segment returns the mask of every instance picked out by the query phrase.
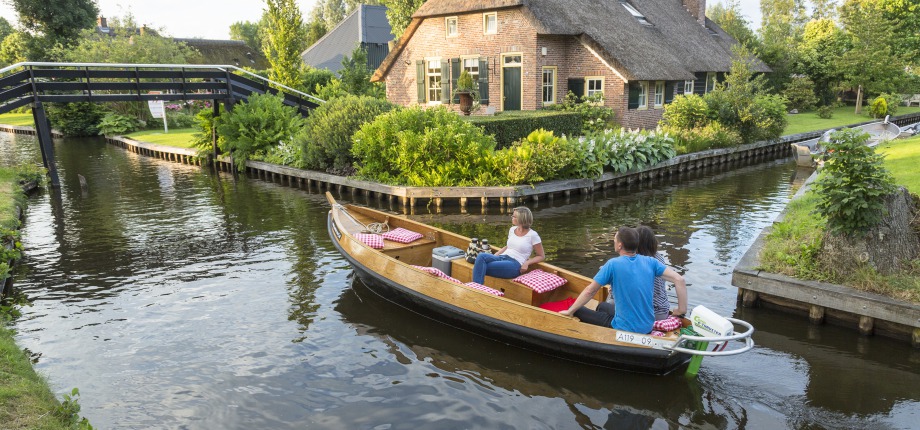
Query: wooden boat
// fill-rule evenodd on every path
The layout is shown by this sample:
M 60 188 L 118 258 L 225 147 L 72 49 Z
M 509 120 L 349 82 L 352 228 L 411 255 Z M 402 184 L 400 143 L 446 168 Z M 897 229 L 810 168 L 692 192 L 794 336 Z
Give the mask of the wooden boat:
M 486 277 L 485 285 L 502 292 L 505 296 L 498 296 L 430 274 L 413 266 L 432 266 L 434 248 L 450 246 L 465 250 L 471 239 L 438 228 L 364 207 L 338 204 L 328 191 L 326 197 L 332 207 L 328 215 L 327 226 L 330 237 L 337 248 L 353 267 L 358 277 L 374 292 L 389 301 L 448 325 L 460 328 L 482 336 L 553 356 L 599 366 L 656 374 L 666 374 L 688 363 L 694 355 L 728 355 L 746 351 L 754 347 L 750 338 L 753 328 L 741 321 L 729 318 L 734 323 L 742 323 L 750 328 L 746 333 L 718 339 L 682 335 L 676 330 L 662 337 L 621 331 L 593 325 L 537 307 L 542 304 L 576 297 L 591 282 L 589 278 L 543 262 L 531 266 L 531 270 L 539 269 L 563 277 L 568 282 L 554 290 L 541 293 L 512 280 Z M 404 228 L 424 236 L 410 243 L 401 243 L 385 240 L 383 249 L 375 249 L 358 239 L 356 235 L 369 232 L 375 226 L 384 225 L 389 229 Z M 721 341 L 723 349 L 729 340 L 743 339 L 747 342 L 744 348 L 720 352 L 701 350 L 686 345 L 688 341 Z M 471 282 L 472 264 L 461 258 L 450 261 L 450 276 L 462 282 Z M 594 306 L 606 299 L 607 289 L 602 287 L 588 306 Z

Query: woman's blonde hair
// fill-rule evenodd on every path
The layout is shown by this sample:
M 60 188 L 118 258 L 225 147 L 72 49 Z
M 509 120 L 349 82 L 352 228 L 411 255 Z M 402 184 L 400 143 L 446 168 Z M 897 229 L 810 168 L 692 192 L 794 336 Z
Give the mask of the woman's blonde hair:
M 513 213 L 517 215 L 518 225 L 522 227 L 528 229 L 532 227 L 533 221 L 533 215 L 530 209 L 524 206 L 523 206 L 513 208 Z

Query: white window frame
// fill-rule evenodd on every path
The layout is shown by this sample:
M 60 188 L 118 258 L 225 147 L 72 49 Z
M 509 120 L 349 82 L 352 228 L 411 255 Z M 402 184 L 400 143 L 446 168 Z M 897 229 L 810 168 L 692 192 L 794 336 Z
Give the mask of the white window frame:
M 705 93 L 712 92 L 715 88 L 716 80 L 717 76 L 715 72 L 707 72 L 705 84 Z M 710 83 L 712 83 L 712 84 L 710 88 Z
M 585 76 L 585 92 L 584 96 L 589 97 L 594 94 L 599 93 L 603 96 L 604 95 L 605 81 L 605 76 Z M 591 81 L 599 81 L 600 88 L 593 90 L 591 88 Z
M 427 104 L 432 105 L 441 104 L 441 58 L 429 58 L 425 60 L 426 72 L 426 94 Z M 438 66 L 435 72 L 432 71 L 432 64 Z M 436 97 L 432 98 L 432 92 L 433 90 Z
M 454 38 L 459 36 L 459 19 L 456 15 L 451 17 L 445 17 L 445 30 L 446 38 Z M 454 32 L 451 34 L 451 22 L 453 22 L 454 28 Z
M 684 94 L 692 94 L 694 89 L 694 80 L 685 80 L 684 90 Z
M 551 105 L 556 103 L 556 92 L 557 84 L 558 66 L 543 66 L 541 74 L 541 101 L 544 106 Z M 551 72 L 552 77 L 551 82 L 547 85 L 546 78 L 547 72 Z M 544 93 L 548 88 L 549 91 L 550 100 L 547 100 Z
M 665 90 L 666 86 L 664 81 L 655 81 L 655 90 L 654 107 L 659 109 L 663 107 L 665 98 Z
M 498 27 L 497 12 L 492 12 L 488 13 L 483 13 L 483 34 L 487 35 L 496 34 L 498 33 Z M 494 28 L 490 31 L 488 27 L 488 18 L 491 17 L 494 19 Z
M 460 65 L 461 71 L 466 70 L 471 77 L 473 82 L 474 87 L 478 90 L 479 80 L 479 56 L 460 56 Z M 466 62 L 472 62 L 473 66 L 468 66 Z
M 638 105 L 637 110 L 644 110 L 648 109 L 648 102 L 647 98 L 648 92 L 648 85 L 649 87 L 648 81 L 638 81 L 640 89 L 640 93 L 638 97 Z
M 635 7 L 623 0 L 620 0 L 621 5 L 635 18 L 643 25 L 652 25 L 647 20 L 642 13 L 638 11 Z

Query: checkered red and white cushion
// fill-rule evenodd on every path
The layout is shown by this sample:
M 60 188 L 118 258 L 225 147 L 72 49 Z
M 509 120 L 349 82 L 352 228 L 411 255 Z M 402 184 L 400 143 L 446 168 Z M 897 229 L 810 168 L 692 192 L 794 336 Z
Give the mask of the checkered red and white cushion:
M 668 318 L 661 320 L 656 320 L 653 324 L 653 329 L 660 331 L 667 332 L 675 330 L 681 327 L 681 321 L 678 317 L 670 316 Z
M 513 281 L 526 285 L 538 293 L 543 293 L 551 291 L 565 284 L 567 280 L 557 275 L 543 271 L 539 269 L 535 269 L 525 274 L 513 279 Z
M 369 246 L 375 249 L 380 249 L 384 248 L 384 243 L 383 239 L 380 235 L 376 234 L 369 234 L 359 233 L 354 235 L 356 238 Z
M 470 282 L 462 284 L 464 285 L 493 295 L 502 297 L 504 294 L 503 292 L 483 285 L 475 282 Z
M 650 333 L 651 336 L 660 337 L 665 337 L 666 335 L 666 333 L 660 331 L 654 330 Z
M 410 243 L 423 237 L 423 235 L 419 233 L 406 229 L 400 227 L 385 233 L 381 236 L 385 239 L 401 243 Z
M 457 279 L 445 274 L 444 272 L 439 269 L 432 267 L 430 267 L 413 265 L 411 266 L 415 268 L 421 270 L 430 274 L 447 280 L 459 284 L 463 283 Z

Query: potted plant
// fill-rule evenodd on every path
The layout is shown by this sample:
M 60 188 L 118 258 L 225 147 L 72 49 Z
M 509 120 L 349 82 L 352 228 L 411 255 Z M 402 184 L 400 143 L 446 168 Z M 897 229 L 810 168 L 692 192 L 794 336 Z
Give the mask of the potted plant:
M 466 70 L 463 70 L 458 78 L 456 87 L 454 91 L 454 94 L 459 96 L 460 103 L 459 106 L 461 112 L 466 116 L 470 115 L 473 105 L 473 101 L 476 94 L 472 78 Z

